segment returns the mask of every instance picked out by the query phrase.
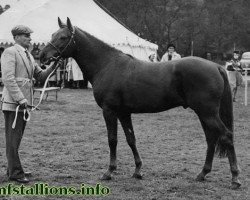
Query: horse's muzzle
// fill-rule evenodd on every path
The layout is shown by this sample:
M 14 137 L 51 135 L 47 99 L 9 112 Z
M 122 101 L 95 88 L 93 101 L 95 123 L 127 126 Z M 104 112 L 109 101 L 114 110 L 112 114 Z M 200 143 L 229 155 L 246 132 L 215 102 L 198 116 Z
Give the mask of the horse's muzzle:
M 60 56 L 55 56 L 48 58 L 47 59 L 44 53 L 41 53 L 40 56 L 40 60 L 41 64 L 45 65 L 49 65 L 51 62 L 59 60 Z

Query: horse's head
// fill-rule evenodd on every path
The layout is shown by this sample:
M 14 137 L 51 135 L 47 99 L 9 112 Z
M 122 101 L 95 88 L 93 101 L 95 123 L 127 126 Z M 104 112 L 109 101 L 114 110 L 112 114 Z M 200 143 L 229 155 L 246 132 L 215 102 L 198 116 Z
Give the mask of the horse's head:
M 74 38 L 75 34 L 75 27 L 73 27 L 71 23 L 69 18 L 67 18 L 67 24 L 63 24 L 58 16 L 58 22 L 60 29 L 56 32 L 52 34 L 52 37 L 50 42 L 44 47 L 42 51 L 41 50 L 40 59 L 41 63 L 44 63 L 49 64 L 51 60 L 52 61 L 58 57 L 69 58 L 67 57 L 72 57 L 73 53 L 75 49 L 75 42 Z

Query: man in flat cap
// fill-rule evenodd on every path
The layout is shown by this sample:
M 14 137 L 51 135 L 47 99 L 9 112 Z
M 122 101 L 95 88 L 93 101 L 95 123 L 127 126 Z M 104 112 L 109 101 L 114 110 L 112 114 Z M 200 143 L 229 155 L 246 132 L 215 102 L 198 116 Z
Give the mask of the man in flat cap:
M 165 62 L 167 61 L 180 59 L 181 57 L 175 50 L 175 45 L 173 44 L 168 44 L 167 48 L 167 52 L 162 56 L 161 62 Z
M 7 48 L 3 53 L 1 59 L 2 75 L 2 79 L 4 86 L 3 90 L 1 107 L 4 114 L 5 124 L 6 148 L 6 154 L 8 163 L 7 174 L 9 180 L 11 180 L 22 183 L 28 183 L 29 181 L 28 177 L 29 173 L 25 173 L 20 162 L 18 151 L 25 128 L 26 124 L 25 120 L 27 117 L 24 111 L 33 105 L 33 84 L 32 79 L 34 78 L 40 81 L 44 81 L 47 77 L 62 61 L 53 65 L 46 70 L 42 70 L 34 61 L 34 57 L 27 51 L 31 43 L 31 39 L 30 34 L 33 32 L 28 26 L 19 25 L 14 27 L 11 32 L 15 41 L 14 46 Z M 20 109 L 16 115 L 16 109 L 19 104 Z

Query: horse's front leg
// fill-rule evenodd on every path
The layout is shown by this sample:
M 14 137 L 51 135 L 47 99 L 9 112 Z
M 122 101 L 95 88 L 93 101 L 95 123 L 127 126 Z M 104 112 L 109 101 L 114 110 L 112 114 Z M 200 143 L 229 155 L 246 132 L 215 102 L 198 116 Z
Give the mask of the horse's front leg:
M 117 169 L 116 157 L 117 139 L 117 119 L 116 114 L 109 109 L 104 109 L 103 111 L 103 115 L 105 120 L 108 134 L 108 140 L 110 151 L 110 164 L 108 169 L 106 173 L 104 173 L 103 177 L 100 179 L 105 180 L 110 180 L 111 178 L 112 172 Z
M 125 133 L 127 142 L 131 149 L 133 153 L 135 161 L 135 165 L 136 165 L 135 171 L 133 175 L 134 178 L 142 179 L 142 176 L 140 172 L 142 164 L 142 162 L 137 149 L 136 144 L 136 139 L 135 137 L 133 128 L 131 119 L 131 115 L 130 113 L 126 114 L 124 113 L 118 116 L 118 117 L 120 121 L 122 126 Z

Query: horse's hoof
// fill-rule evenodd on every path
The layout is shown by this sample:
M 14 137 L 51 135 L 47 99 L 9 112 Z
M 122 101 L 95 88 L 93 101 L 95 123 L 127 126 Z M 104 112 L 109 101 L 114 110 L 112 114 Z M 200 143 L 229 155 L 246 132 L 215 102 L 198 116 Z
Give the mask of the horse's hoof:
M 240 181 L 235 181 L 231 183 L 231 188 L 235 190 L 236 189 L 240 188 L 241 184 Z
M 195 180 L 197 181 L 201 181 L 199 182 L 205 181 L 205 177 L 204 176 L 199 174 L 196 178 Z
M 132 177 L 138 179 L 142 179 L 143 176 L 139 173 L 134 173 Z
M 108 175 L 104 174 L 101 178 L 101 180 L 111 180 L 111 175 Z

